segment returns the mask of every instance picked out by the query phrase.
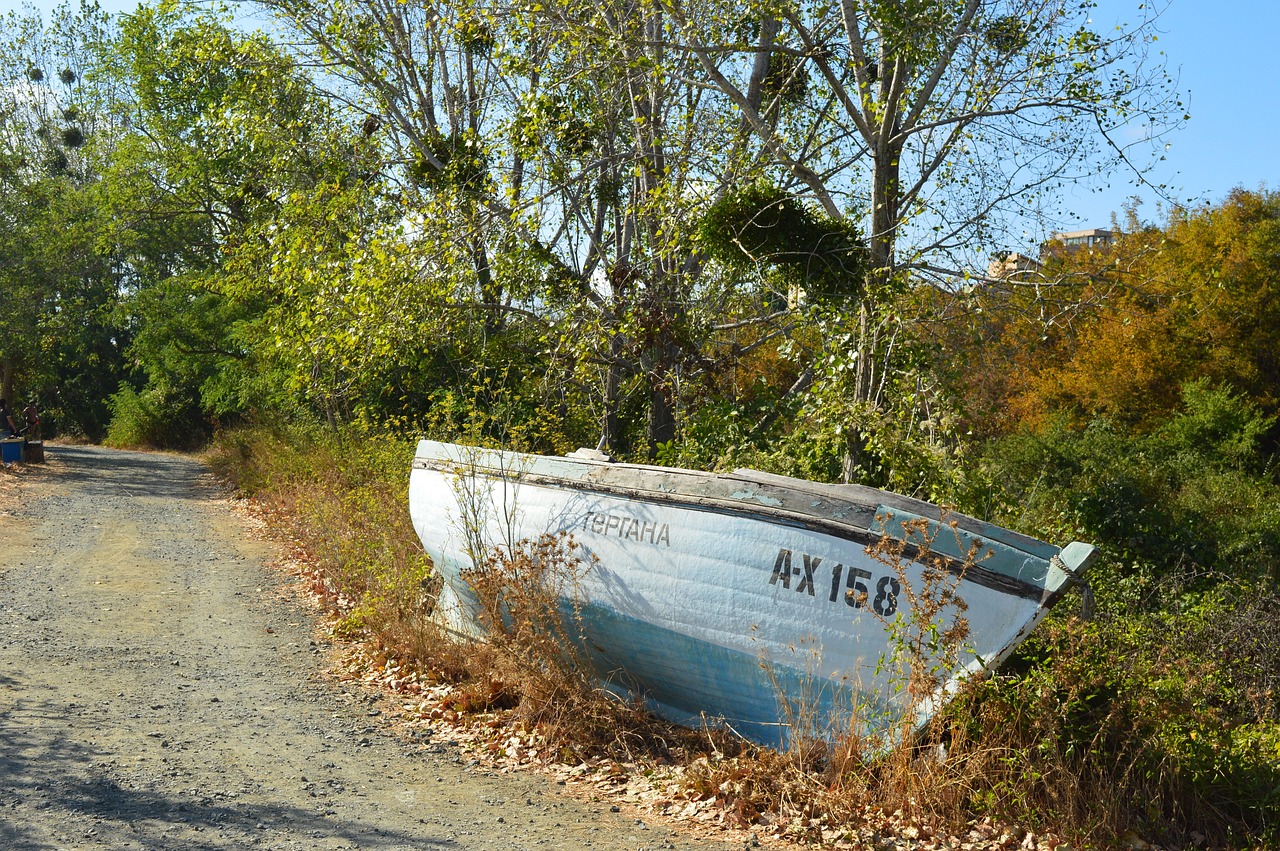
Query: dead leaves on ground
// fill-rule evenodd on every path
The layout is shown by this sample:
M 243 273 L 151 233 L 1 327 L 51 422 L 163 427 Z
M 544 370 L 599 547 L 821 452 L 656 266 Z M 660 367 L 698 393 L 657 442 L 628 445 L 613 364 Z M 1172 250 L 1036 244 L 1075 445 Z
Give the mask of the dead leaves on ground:
M 380 647 L 336 630 L 342 619 L 338 614 L 351 605 L 320 570 L 300 539 L 280 534 L 269 509 L 251 500 L 234 500 L 234 506 L 249 518 L 255 535 L 274 540 L 283 551 L 275 566 L 298 580 L 295 586 L 325 616 L 326 640 L 339 650 L 331 671 L 338 678 L 382 698 L 383 716 L 414 741 L 451 745 L 475 767 L 494 773 L 538 772 L 565 786 L 575 797 L 624 809 L 638 817 L 661 821 L 683 831 L 749 847 L 766 846 L 778 848 L 815 847 L 867 851 L 1072 851 L 1062 840 L 988 820 L 972 822 L 961 832 L 943 830 L 902 809 L 891 813 L 868 806 L 835 822 L 813 814 L 819 809 L 792 798 L 770 809 L 743 805 L 747 797 L 741 785 L 750 782 L 750 771 L 737 772 L 710 746 L 711 755 L 674 753 L 672 760 L 621 761 L 548 739 L 536 728 L 531 729 L 506 709 L 488 707 L 457 684 L 433 682 Z
M 962 835 L 942 830 L 901 810 L 891 813 L 869 807 L 839 825 L 811 815 L 812 809 L 798 802 L 745 819 L 734 805 L 738 797 L 733 771 L 707 771 L 714 756 L 690 755 L 687 762 L 624 761 L 583 753 L 574 747 L 557 744 L 503 712 L 459 712 L 457 686 L 429 683 L 375 647 L 351 643 L 344 645 L 336 669 L 340 678 L 387 698 L 396 724 L 419 739 L 451 744 L 479 767 L 500 774 L 535 771 L 561 782 L 578 797 L 619 806 L 641 817 L 659 820 L 723 840 L 776 847 L 806 846 L 836 849 L 934 851 L 1070 851 L 1069 846 L 1053 836 L 1036 834 L 988 820 L 972 823 Z M 728 778 L 712 789 L 699 780 L 709 775 Z

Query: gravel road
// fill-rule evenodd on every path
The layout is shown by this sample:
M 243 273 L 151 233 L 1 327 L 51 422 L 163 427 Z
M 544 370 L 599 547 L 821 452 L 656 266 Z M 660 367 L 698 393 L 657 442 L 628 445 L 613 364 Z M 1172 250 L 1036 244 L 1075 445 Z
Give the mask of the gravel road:
M 675 834 L 665 827 L 570 799 L 546 778 L 497 776 L 467 765 L 450 746 L 400 739 L 386 731 L 370 702 L 321 676 L 326 654 L 313 640 L 312 615 L 286 594 L 267 545 L 252 540 L 203 465 L 185 456 L 50 445 L 50 471 L 0 491 L 0 849 L 367 849 L 728 848 Z

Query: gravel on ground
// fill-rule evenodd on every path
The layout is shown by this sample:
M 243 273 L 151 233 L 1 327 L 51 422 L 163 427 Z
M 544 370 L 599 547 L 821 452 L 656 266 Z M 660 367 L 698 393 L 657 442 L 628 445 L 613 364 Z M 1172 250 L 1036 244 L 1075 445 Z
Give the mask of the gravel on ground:
M 367 696 L 324 675 L 329 653 L 314 629 L 314 616 L 289 589 L 290 577 L 269 567 L 273 550 L 250 534 L 205 466 L 188 456 L 49 444 L 47 468 L 0 476 L 0 848 L 16 851 L 40 849 L 590 849 L 741 848 L 689 836 L 602 803 L 576 801 L 545 777 L 498 775 L 464 758 L 454 745 L 393 735 Z

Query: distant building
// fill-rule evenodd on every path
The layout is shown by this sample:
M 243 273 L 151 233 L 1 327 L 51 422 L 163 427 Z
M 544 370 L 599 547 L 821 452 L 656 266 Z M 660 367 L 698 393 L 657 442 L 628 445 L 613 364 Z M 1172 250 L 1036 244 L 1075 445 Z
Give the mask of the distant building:
M 1121 232 L 1104 229 L 1094 228 L 1082 230 L 1053 233 L 1051 239 L 1041 244 L 1038 258 L 1015 252 L 997 256 L 987 266 L 987 278 L 992 281 L 1013 280 L 1036 280 L 1043 270 L 1044 262 L 1052 257 L 1073 253 L 1082 249 L 1092 251 L 1110 247 L 1118 237 L 1122 236 Z
M 1082 249 L 1094 250 L 1111 246 L 1119 233 L 1109 230 L 1094 228 L 1075 231 L 1054 233 L 1050 242 L 1045 243 L 1041 248 L 1041 257 L 1045 256 L 1046 251 L 1056 244 L 1062 245 L 1069 253 Z
M 989 278 L 1003 280 L 1015 277 L 1020 277 L 1029 273 L 1033 274 L 1041 272 L 1042 264 L 1038 259 L 1012 251 L 1001 258 L 993 259 L 988 267 L 987 273 Z

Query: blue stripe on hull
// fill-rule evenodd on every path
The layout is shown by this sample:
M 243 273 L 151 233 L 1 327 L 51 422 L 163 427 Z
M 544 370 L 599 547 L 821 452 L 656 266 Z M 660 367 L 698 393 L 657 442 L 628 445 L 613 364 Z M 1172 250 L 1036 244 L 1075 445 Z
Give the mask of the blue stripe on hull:
M 805 673 L 806 648 L 798 648 L 794 666 L 706 642 L 594 603 L 576 606 L 562 600 L 561 607 L 570 633 L 578 637 L 592 670 L 616 693 L 640 696 L 657 715 L 675 723 L 696 728 L 703 723 L 726 724 L 745 738 L 772 747 L 785 747 L 794 728 L 807 736 L 832 739 L 851 732 L 851 719 L 858 718 L 857 734 L 868 735 L 894 729 L 896 716 L 884 701 L 845 682 L 840 682 Z M 463 582 L 457 586 L 464 605 L 475 607 L 475 599 Z

